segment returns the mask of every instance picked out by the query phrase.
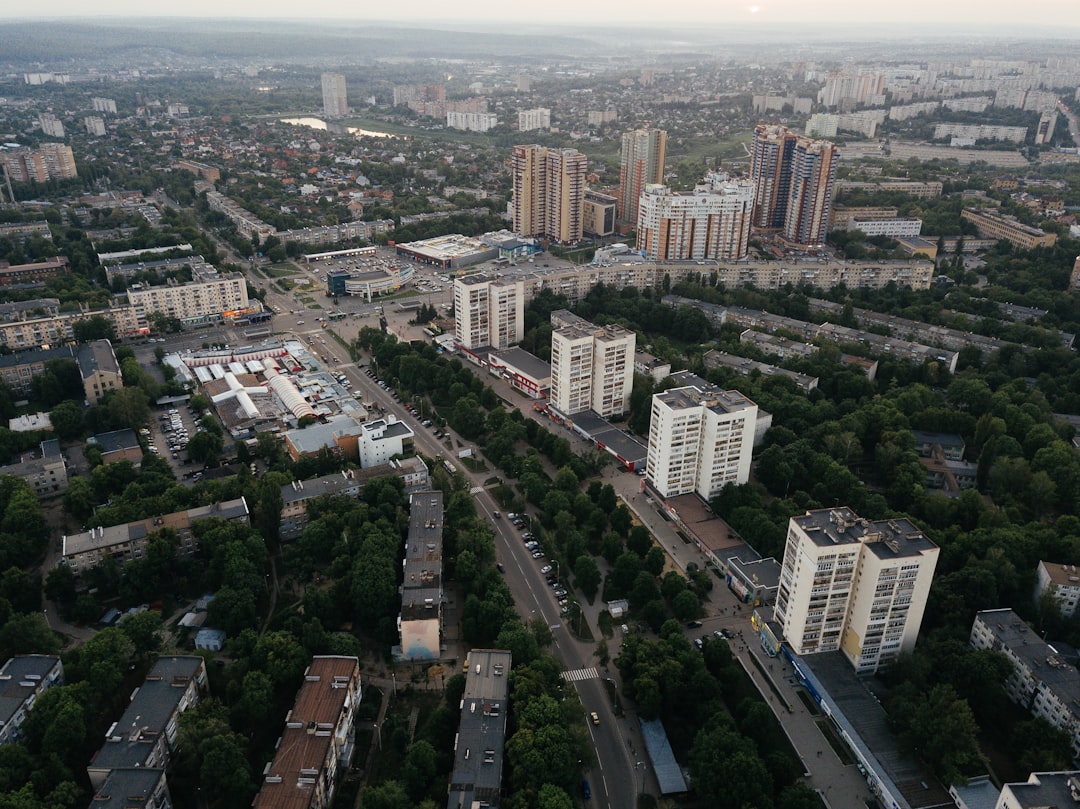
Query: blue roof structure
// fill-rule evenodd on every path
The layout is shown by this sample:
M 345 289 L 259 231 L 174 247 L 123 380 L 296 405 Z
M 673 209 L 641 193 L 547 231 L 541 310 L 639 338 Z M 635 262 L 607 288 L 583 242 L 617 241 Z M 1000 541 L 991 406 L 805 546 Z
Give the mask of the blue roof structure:
M 661 720 L 650 720 L 640 719 L 641 730 L 652 766 L 662 795 L 686 792 L 688 788 L 678 763 L 675 758 Z

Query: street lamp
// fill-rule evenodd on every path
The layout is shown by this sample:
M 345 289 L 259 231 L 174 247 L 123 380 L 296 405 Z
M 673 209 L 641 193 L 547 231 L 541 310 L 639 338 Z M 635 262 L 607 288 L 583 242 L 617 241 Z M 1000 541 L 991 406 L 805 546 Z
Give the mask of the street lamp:
M 644 784 L 643 786 L 644 777 L 645 761 L 636 761 L 634 767 L 635 765 L 635 770 L 639 770 L 639 794 L 644 793 Z

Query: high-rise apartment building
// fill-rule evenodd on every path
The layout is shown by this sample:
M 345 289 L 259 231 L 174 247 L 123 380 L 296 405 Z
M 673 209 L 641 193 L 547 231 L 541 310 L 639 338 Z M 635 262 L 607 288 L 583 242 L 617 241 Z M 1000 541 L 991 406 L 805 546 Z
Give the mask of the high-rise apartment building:
M 805 137 L 782 126 L 758 125 L 754 131 L 751 153 L 751 178 L 755 185 L 754 227 L 760 230 L 779 232 L 789 241 L 802 246 L 824 243 L 840 154 L 834 144 Z
M 321 78 L 324 114 L 330 118 L 337 118 L 344 117 L 348 112 L 346 81 L 344 75 L 336 73 L 323 73 Z
M 872 673 L 915 646 L 940 549 L 906 518 L 872 521 L 860 518 L 849 508 L 841 507 L 812 511 L 790 519 L 774 615 L 794 653 L 804 655 L 840 650 L 859 673 Z
M 53 113 L 42 113 L 39 118 L 39 122 L 44 136 L 62 139 L 65 137 L 65 131 L 62 123 Z
M 0 152 L 0 164 L 6 169 L 12 182 L 46 182 L 51 179 L 69 179 L 77 176 L 76 165 L 71 147 L 61 143 L 42 143 L 38 148 L 17 148 Z
M 663 176 L 666 153 L 667 131 L 652 129 L 639 129 L 624 134 L 622 138 L 620 165 L 620 178 L 617 215 L 620 221 L 633 222 L 637 219 L 639 199 L 647 185 L 663 183 Z
M 711 499 L 728 483 L 743 484 L 749 477 L 758 406 L 738 391 L 686 386 L 653 395 L 647 459 L 647 474 L 655 489 L 666 498 L 695 492 L 704 499 Z
M 618 325 L 597 326 L 565 310 L 552 312 L 551 392 L 549 401 L 561 414 L 570 415 L 591 409 L 605 419 L 628 412 L 632 389 L 636 334 Z
M 520 236 L 545 238 L 564 244 L 572 244 L 581 241 L 583 233 L 583 210 L 587 157 L 574 149 L 551 149 L 537 145 L 514 146 L 512 160 L 514 193 L 513 204 L 513 228 Z
M 547 108 L 536 108 L 518 112 L 518 129 L 522 132 L 541 129 L 546 130 L 551 128 L 551 110 Z
M 88 134 L 94 136 L 101 137 L 106 134 L 106 129 L 104 121 L 100 116 L 88 116 L 84 118 L 84 124 Z
M 742 260 L 748 255 L 752 212 L 754 201 L 754 184 L 745 180 L 730 180 L 726 174 L 711 173 L 690 193 L 675 193 L 664 185 L 648 184 L 641 195 L 637 220 L 637 246 L 645 257 L 657 261 L 702 260 Z
M 466 349 L 489 347 L 503 349 L 520 341 L 524 333 L 524 281 L 503 280 L 482 273 L 454 279 L 454 300 L 457 342 Z

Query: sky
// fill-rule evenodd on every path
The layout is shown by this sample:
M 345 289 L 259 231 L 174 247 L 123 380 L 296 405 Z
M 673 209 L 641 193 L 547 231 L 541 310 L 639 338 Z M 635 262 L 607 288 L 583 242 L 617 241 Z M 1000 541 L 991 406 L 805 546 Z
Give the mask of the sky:
M 948 23 L 955 29 L 955 23 L 967 21 L 979 27 L 996 26 L 1015 31 L 1021 28 L 1080 29 L 1080 2 L 1076 0 L 1045 0 L 1035 5 L 1006 0 L 912 0 L 882 3 L 871 0 L 683 0 L 678 4 L 632 0 L 595 0 L 589 4 L 568 0 L 548 0 L 536 21 L 549 24 L 582 22 L 704 24 L 818 22 L 825 25 L 856 25 L 861 28 L 892 22 L 923 24 Z M 0 2 L 0 18 L 33 18 L 162 16 L 197 17 L 341 19 L 439 23 L 475 21 L 488 23 L 511 22 L 512 7 L 503 0 L 470 0 L 449 5 L 442 0 L 410 0 L 404 4 L 369 0 L 327 0 L 314 6 L 299 5 L 293 0 L 188 0 L 149 4 L 143 0 L 52 0 L 41 4 Z

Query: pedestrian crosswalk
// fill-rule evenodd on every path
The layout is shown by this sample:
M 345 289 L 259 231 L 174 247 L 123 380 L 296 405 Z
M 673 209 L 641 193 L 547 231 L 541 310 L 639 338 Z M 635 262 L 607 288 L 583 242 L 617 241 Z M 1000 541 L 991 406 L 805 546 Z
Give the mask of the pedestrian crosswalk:
M 470 495 L 475 495 L 480 493 L 484 491 L 483 486 L 475 486 L 470 489 Z
M 562 672 L 562 678 L 567 681 L 572 682 L 585 680 L 599 678 L 599 671 L 594 667 L 580 669 Z

